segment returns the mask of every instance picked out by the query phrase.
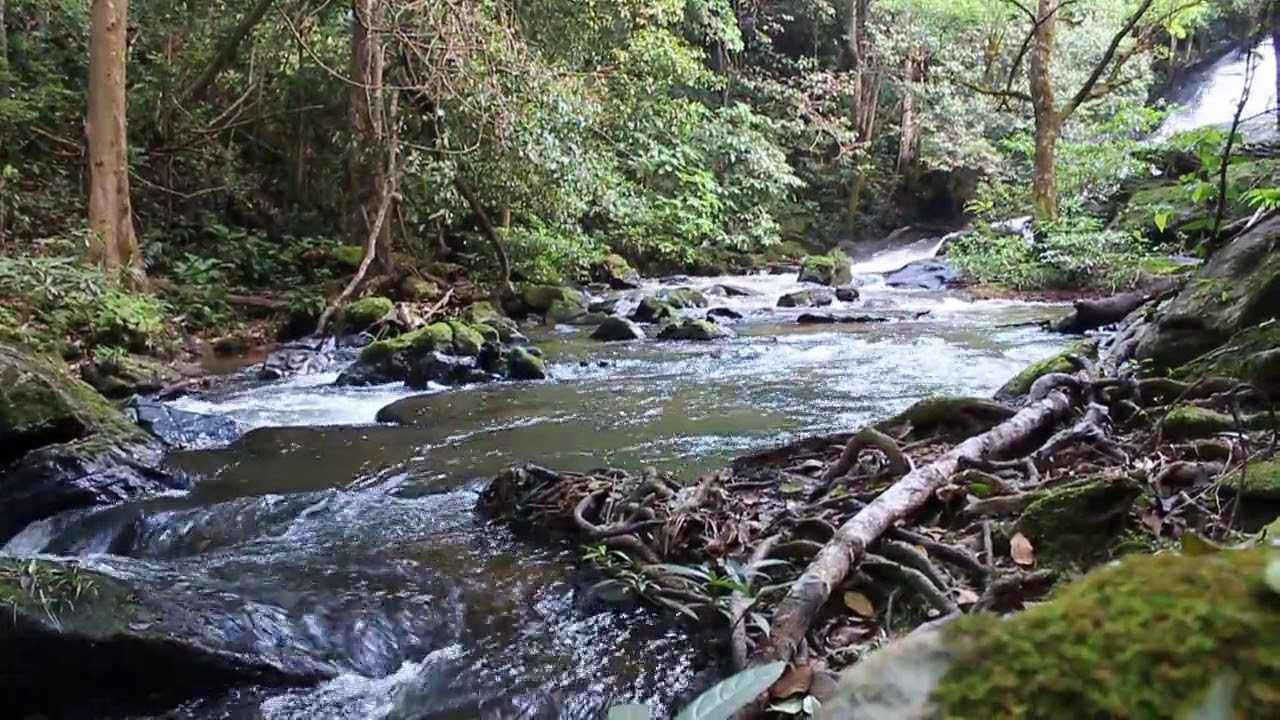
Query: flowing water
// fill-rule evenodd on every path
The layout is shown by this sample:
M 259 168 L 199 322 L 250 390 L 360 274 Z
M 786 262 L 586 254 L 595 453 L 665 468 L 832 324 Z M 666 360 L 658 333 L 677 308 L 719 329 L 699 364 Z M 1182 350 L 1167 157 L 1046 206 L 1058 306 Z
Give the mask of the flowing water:
M 1208 126 L 1230 128 L 1236 113 L 1240 108 L 1243 132 L 1251 142 L 1274 138 L 1276 134 L 1277 82 L 1275 48 L 1269 38 L 1253 48 L 1251 61 L 1245 54 L 1233 51 L 1211 65 L 1187 83 L 1186 90 L 1173 99 L 1181 107 L 1167 119 L 1153 138 L 1158 141 L 1167 139 L 1176 133 Z M 1248 94 L 1245 98 L 1247 72 L 1253 75 L 1248 83 Z M 1243 96 L 1244 106 L 1239 108 Z
M 224 587 L 276 622 L 291 626 L 312 652 L 344 670 L 338 678 L 319 687 L 285 692 L 253 689 L 183 707 L 172 717 L 359 718 L 596 717 L 613 701 L 641 701 L 663 710 L 694 679 L 703 662 L 691 637 L 645 610 L 607 610 L 584 601 L 573 549 L 538 546 L 476 516 L 472 507 L 485 480 L 508 463 L 531 461 L 562 469 L 583 470 L 609 465 L 637 470 L 648 465 L 689 475 L 721 464 L 738 453 L 808 434 L 851 429 L 933 393 L 989 394 L 1027 363 L 1055 351 L 1062 341 L 1033 329 L 1000 326 L 1060 314 L 1062 308 L 1004 301 L 970 301 L 950 292 L 895 292 L 871 275 L 914 259 L 900 250 L 861 263 L 862 300 L 826 309 L 840 314 L 930 312 L 920 319 L 880 324 L 799 326 L 796 311 L 773 308 L 780 294 L 797 288 L 793 275 L 693 279 L 668 285 L 735 285 L 755 294 L 712 301 L 743 313 L 735 339 L 715 342 L 601 345 L 566 327 L 536 339 L 547 352 L 554 380 L 415 393 L 399 386 L 359 389 L 329 387 L 334 373 L 269 384 L 240 384 L 213 396 L 177 402 L 186 409 L 232 415 L 254 429 L 230 447 L 176 453 L 171 462 L 204 478 L 192 493 L 37 523 L 12 542 L 8 549 L 85 555 L 106 568 L 122 560 L 103 554 L 118 547 L 122 527 L 130 527 L 128 553 L 162 572 Z M 375 423 L 379 409 L 394 403 L 399 425 Z M 908 252 L 931 256 L 937 241 Z

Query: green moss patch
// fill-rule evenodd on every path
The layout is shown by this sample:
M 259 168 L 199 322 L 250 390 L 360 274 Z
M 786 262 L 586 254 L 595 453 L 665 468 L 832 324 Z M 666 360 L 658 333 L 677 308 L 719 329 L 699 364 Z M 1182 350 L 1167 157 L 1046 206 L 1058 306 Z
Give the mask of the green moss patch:
M 403 351 L 427 351 L 451 347 L 454 339 L 452 327 L 448 323 L 438 322 L 423 328 L 392 338 L 371 343 L 362 350 L 360 357 L 360 362 L 382 362 Z
M 1034 382 L 1045 375 L 1057 372 L 1073 373 L 1077 368 L 1070 358 L 1075 355 L 1096 359 L 1098 350 L 1098 340 L 1090 339 L 1076 342 L 1057 354 L 1032 363 L 998 390 L 995 397 L 1006 400 L 1010 400 L 1026 396 Z
M 931 696 L 940 717 L 1133 718 L 1178 718 L 1202 704 L 1213 683 L 1222 677 L 1234 684 L 1232 707 L 1236 717 L 1280 717 L 1280 596 L 1264 584 L 1264 567 L 1275 554 L 1263 548 L 1193 558 L 1176 556 L 1133 557 L 1093 573 L 1060 591 L 1054 600 L 1003 619 L 980 615 L 961 618 L 943 630 L 959 652 Z
M 798 282 L 812 282 L 829 286 L 844 285 L 852 281 L 851 265 L 848 257 L 842 250 L 836 249 L 824 255 L 810 255 L 803 258 L 801 262 L 801 270 L 798 278 Z
M 1224 485 L 1239 493 L 1242 489 L 1242 497 L 1249 499 L 1257 499 L 1271 501 L 1280 501 L 1280 460 L 1255 461 L 1248 463 L 1243 472 L 1239 471 L 1235 472 L 1225 480 Z
M 387 316 L 394 310 L 394 303 L 387 297 L 374 296 L 360 299 L 352 303 L 345 308 L 342 315 L 342 325 L 348 332 L 357 332 L 367 329 Z
M 451 320 L 448 324 L 452 332 L 452 341 L 453 347 L 457 354 L 464 356 L 473 356 L 478 355 L 485 340 L 484 336 L 472 326 L 461 321 Z
M 1082 480 L 1049 490 L 1026 509 L 1015 524 L 1015 531 L 1024 534 L 1035 546 L 1041 558 L 1054 562 L 1092 559 L 1104 553 L 1123 529 L 1129 517 L 1130 510 L 1141 492 L 1140 486 L 1126 475 Z

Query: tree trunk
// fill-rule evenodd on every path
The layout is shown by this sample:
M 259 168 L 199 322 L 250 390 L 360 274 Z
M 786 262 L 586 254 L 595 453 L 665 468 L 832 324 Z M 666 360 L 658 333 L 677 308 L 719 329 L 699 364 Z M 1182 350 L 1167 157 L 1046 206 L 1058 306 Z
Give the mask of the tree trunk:
M 0 0 L 0 99 L 8 98 L 9 92 L 9 65 L 8 40 L 6 22 L 6 0 Z
M 387 133 L 383 113 L 383 82 L 385 59 L 378 27 L 381 16 L 382 0 L 355 0 L 352 5 L 353 19 L 348 120 L 352 144 L 348 173 L 350 203 L 347 227 L 348 243 L 362 246 L 369 238 L 384 190 L 390 182 L 376 158 L 380 157 Z M 381 223 L 376 240 L 379 270 L 390 269 L 392 257 L 390 223 Z
M 867 139 L 860 131 L 863 126 L 867 111 L 864 106 L 866 83 L 865 39 L 870 0 L 850 0 L 846 31 L 848 65 L 853 74 L 853 93 L 854 102 L 852 122 L 859 141 L 864 143 Z M 848 231 L 851 237 L 856 237 L 858 230 L 859 210 L 864 180 L 860 172 L 857 177 L 851 182 L 848 193 Z
M 1055 40 L 1059 0 L 1038 0 L 1035 33 L 1029 64 L 1029 83 L 1035 122 L 1033 200 L 1035 220 L 1046 221 L 1056 219 L 1058 212 L 1055 159 L 1057 143 L 1061 127 L 1061 119 L 1056 106 L 1050 70 Z
M 94 0 L 92 7 L 88 104 L 86 124 L 90 170 L 89 219 L 92 235 L 89 250 L 89 260 L 102 264 L 113 276 L 130 269 L 141 272 L 141 259 L 131 217 L 126 130 L 127 0 Z
M 454 183 L 455 187 L 471 209 L 481 229 L 482 233 L 493 249 L 498 266 L 498 287 L 503 296 L 514 296 L 514 289 L 511 283 L 511 271 L 509 257 L 498 230 L 494 226 L 487 213 L 475 192 L 463 175 L 463 171 L 460 166 L 455 174 Z
M 1072 404 L 1068 396 L 1059 391 L 1053 391 L 1045 398 L 1023 408 L 1016 415 L 987 432 L 969 438 L 933 462 L 909 473 L 842 525 L 809 565 L 776 609 L 767 642 L 761 643 L 752 659 L 752 665 L 791 659 L 813 620 L 832 593 L 861 561 L 867 547 L 893 527 L 896 522 L 919 509 L 958 471 L 963 460 L 978 460 L 993 457 L 1026 443 L 1034 436 L 1049 429 L 1069 414 Z
M 258 0 L 257 4 L 246 14 L 236 26 L 227 32 L 220 43 L 215 57 L 192 83 L 182 94 L 180 104 L 201 99 L 217 78 L 235 59 L 241 45 L 269 10 L 273 0 Z

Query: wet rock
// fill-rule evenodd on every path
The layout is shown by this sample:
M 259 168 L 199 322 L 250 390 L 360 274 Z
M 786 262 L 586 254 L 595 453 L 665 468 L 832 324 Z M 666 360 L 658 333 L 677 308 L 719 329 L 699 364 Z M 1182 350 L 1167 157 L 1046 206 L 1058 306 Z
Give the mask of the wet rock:
M 163 471 L 164 446 L 137 427 L 89 387 L 52 362 L 35 357 L 13 346 L 0 343 L 0 541 L 7 540 L 29 523 L 71 509 L 110 504 L 189 486 L 188 479 Z
M 544 360 L 528 348 L 516 347 L 509 352 L 507 360 L 507 370 L 510 378 L 514 380 L 540 380 L 548 377 Z
M 521 290 L 520 297 L 525 313 L 546 314 L 556 303 L 560 303 L 563 308 L 584 308 L 587 303 L 587 297 L 575 289 L 563 286 L 549 285 L 527 285 Z
M 546 310 L 543 321 L 547 324 L 554 324 L 563 323 L 572 324 L 586 313 L 585 305 L 577 302 L 566 300 L 557 300 Z
M 642 279 L 639 272 L 632 267 L 626 259 L 616 254 L 611 254 L 606 256 L 593 271 L 593 277 L 598 281 L 606 284 L 611 288 L 617 290 L 634 289 L 639 287 Z
M 97 358 L 80 366 L 80 378 L 108 399 L 121 399 L 136 395 L 156 394 L 165 388 L 182 380 L 183 374 L 168 363 L 137 355 L 125 355 L 118 358 Z
M 836 249 L 825 255 L 809 255 L 802 260 L 798 276 L 798 282 L 808 282 L 831 286 L 848 285 L 852 279 L 851 265 L 848 257 L 843 251 Z
M 630 317 L 633 321 L 641 323 L 654 323 L 675 318 L 678 314 L 672 306 L 655 297 L 647 297 L 642 299 L 637 307 Z
M 639 340 L 643 340 L 646 336 L 643 330 L 635 322 L 621 318 L 608 318 L 605 322 L 601 323 L 591 336 L 592 339 L 609 342 Z
M 135 397 L 124 410 L 125 416 L 170 448 L 185 449 L 218 447 L 230 444 L 244 433 L 247 428 L 229 417 L 180 410 L 150 398 Z
M 608 320 L 613 319 L 611 315 L 604 313 L 587 312 L 579 315 L 570 320 L 568 324 L 581 327 L 588 327 L 597 326 Z
M 744 319 L 744 315 L 730 308 L 724 307 L 710 308 L 706 313 L 706 318 L 711 319 L 738 320 Z
M 884 279 L 887 285 L 895 288 L 937 290 L 963 282 L 963 274 L 944 260 L 936 259 L 927 259 L 911 263 L 896 271 L 887 274 Z
M 727 297 L 755 297 L 761 295 L 759 291 L 746 287 L 729 284 L 720 284 L 713 286 L 713 289 L 719 291 L 719 293 Z
M 835 300 L 834 292 L 825 288 L 816 288 L 789 293 L 779 298 L 776 306 L 784 308 L 807 307 L 819 307 L 831 305 Z
M 452 320 L 448 323 L 452 332 L 452 341 L 455 352 L 459 355 L 473 357 L 478 354 L 486 339 L 483 333 L 470 324 L 457 320 Z M 497 333 L 495 329 L 492 334 L 496 337 Z
M 290 343 L 271 353 L 258 369 L 258 378 L 262 380 L 277 380 L 293 376 L 314 374 L 328 371 L 336 361 L 335 353 L 337 345 L 335 338 L 326 338 L 298 341 Z
M 619 305 L 621 302 L 621 298 L 614 297 L 591 302 L 588 307 L 588 312 L 612 315 L 616 313 Z
M 823 313 L 803 313 L 797 319 L 797 323 L 803 325 L 830 324 L 871 324 L 891 322 L 892 318 L 884 316 L 859 315 L 855 316 L 836 315 Z
M 364 386 L 407 381 L 418 358 L 429 353 L 453 349 L 453 329 L 448 323 L 438 322 L 421 329 L 392 338 L 374 342 L 364 348 L 356 362 L 341 373 L 334 383 L 340 386 Z
M 843 285 L 835 288 L 836 299 L 841 302 L 854 302 L 858 300 L 860 296 L 859 291 L 854 287 L 850 285 Z
M 478 367 L 475 357 L 454 355 L 436 351 L 428 351 L 416 357 L 413 361 L 405 378 L 405 384 L 414 389 L 426 389 L 432 384 L 449 386 L 485 382 L 491 379 L 490 375 Z
M 0 651 L 0 696 L 5 697 L 6 713 L 56 715 L 94 707 L 94 716 L 111 709 L 158 713 L 186 699 L 238 685 L 281 686 L 311 684 L 337 675 L 335 668 L 302 648 L 303 640 L 281 610 L 244 602 L 228 587 L 192 581 L 164 567 L 133 561 L 113 560 L 108 569 L 72 561 L 0 559 Z M 74 692 L 68 692 L 68 679 L 74 678 Z
M 695 288 L 685 287 L 661 292 L 658 297 L 661 301 L 674 308 L 679 309 L 704 308 L 709 305 L 709 301 L 703 293 Z
M 1058 353 L 1031 364 L 1001 387 L 995 395 L 995 399 L 1005 402 L 1012 402 L 1026 395 L 1034 382 L 1044 375 L 1056 372 L 1074 372 L 1079 369 L 1073 357 L 1077 356 L 1087 359 L 1097 359 L 1099 342 L 1093 338 L 1074 343 Z
M 777 263 L 767 266 L 767 272 L 771 275 L 786 275 L 799 273 L 801 269 L 800 265 L 789 263 Z
M 733 337 L 734 333 L 729 329 L 706 320 L 687 319 L 683 321 L 670 324 L 663 328 L 657 338 L 665 340 L 679 340 L 708 341 Z

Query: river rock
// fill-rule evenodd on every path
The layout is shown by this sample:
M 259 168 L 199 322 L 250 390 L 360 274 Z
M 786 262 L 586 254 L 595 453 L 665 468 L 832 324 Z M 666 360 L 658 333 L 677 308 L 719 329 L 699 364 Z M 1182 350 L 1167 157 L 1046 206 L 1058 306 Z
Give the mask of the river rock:
M 540 380 L 548 377 L 544 360 L 528 348 L 516 347 L 511 349 L 507 359 L 507 370 L 510 378 L 514 380 Z
M 334 384 L 341 386 L 363 386 L 403 382 L 414 388 L 425 388 L 432 384 L 455 385 L 478 383 L 502 379 L 528 379 L 520 362 L 512 363 L 508 359 L 522 349 L 519 345 L 502 345 L 502 332 L 489 325 L 454 320 L 446 322 L 439 322 L 397 337 L 372 343 L 365 348 L 356 362 L 343 371 Z
M 682 287 L 660 293 L 658 297 L 661 301 L 674 308 L 679 309 L 704 308 L 709 306 L 708 298 L 699 290 L 691 287 Z
M 852 279 L 851 263 L 847 255 L 843 251 L 836 249 L 825 255 L 809 255 L 802 260 L 798 276 L 798 282 L 808 282 L 831 286 L 848 285 Z
M 963 274 L 944 260 L 936 259 L 926 259 L 911 263 L 898 270 L 888 273 L 885 277 L 885 282 L 889 287 L 911 289 L 938 290 L 962 282 Z
M 593 270 L 592 275 L 597 281 L 605 284 L 612 289 L 618 290 L 633 289 L 640 287 L 641 279 L 640 273 L 631 266 L 623 256 L 615 254 L 608 254 Z
M 630 317 L 633 321 L 641 323 L 654 323 L 675 318 L 678 314 L 673 307 L 656 297 L 651 296 L 642 299 Z
M 270 354 L 258 370 L 258 378 L 262 380 L 277 380 L 294 376 L 320 373 L 331 369 L 336 361 L 337 342 L 335 338 L 325 338 L 297 341 L 283 346 Z
M 835 295 L 837 300 L 841 302 L 856 302 L 860 296 L 859 290 L 850 285 L 843 285 L 835 288 Z
M 821 307 L 831 305 L 835 300 L 835 292 L 825 288 L 815 288 L 788 293 L 779 298 L 776 306 L 784 308 L 809 307 Z
M 797 324 L 805 325 L 822 324 L 870 324 L 891 322 L 892 318 L 883 316 L 874 316 L 866 315 L 850 316 L 836 315 L 824 313 L 803 313 L 797 319 Z
M 105 505 L 190 486 L 188 479 L 162 470 L 164 447 L 61 366 L 38 358 L 14 346 L 0 343 L 0 541 L 7 540 L 29 523 L 69 509 Z
M 747 287 L 729 284 L 718 284 L 710 288 L 709 293 L 721 295 L 727 297 L 755 297 L 761 295 L 761 292 Z
M 370 328 L 392 317 L 395 310 L 395 305 L 391 299 L 379 296 L 373 296 L 359 299 L 344 307 L 339 317 L 339 324 L 343 331 L 349 333 L 358 333 Z
M 221 447 L 229 444 L 241 436 L 247 428 L 233 419 L 223 416 L 186 411 L 171 407 L 152 398 L 135 397 L 124 410 L 124 415 L 170 448 L 183 449 Z
M 6 713 L 20 718 L 30 713 L 59 716 L 92 707 L 102 711 L 112 707 L 142 713 L 161 712 L 183 700 L 236 685 L 308 685 L 337 675 L 334 667 L 299 650 L 299 637 L 280 614 L 241 600 L 230 588 L 194 582 L 162 567 L 116 559 L 108 569 L 68 560 L 5 558 L 0 565 L 0 695 L 5 698 Z M 74 693 L 67 685 L 74 678 Z
M 525 285 L 521 290 L 519 297 L 522 307 L 521 315 L 528 314 L 546 315 L 559 302 L 562 308 L 560 312 L 568 312 L 569 308 L 585 308 L 588 302 L 587 296 L 575 289 L 569 287 L 556 285 Z
M 681 340 L 708 341 L 725 338 L 733 337 L 734 333 L 729 329 L 706 320 L 687 319 L 680 322 L 672 323 L 663 328 L 657 338 L 665 340 Z
M 137 395 L 157 394 L 165 388 L 182 380 L 183 374 L 169 363 L 136 355 L 125 355 L 118 358 L 107 357 L 97 358 L 80 366 L 80 378 L 108 399 L 122 399 Z M 199 369 L 192 369 L 192 374 L 199 374 Z
M 600 324 L 591 336 L 592 339 L 608 342 L 639 340 L 643 340 L 646 336 L 643 330 L 635 322 L 625 319 L 611 317 Z
M 716 320 L 740 320 L 744 318 L 744 315 L 730 308 L 724 307 L 717 307 L 707 310 L 706 315 L 707 319 Z
M 436 351 L 429 351 L 415 358 L 405 379 L 405 383 L 408 387 L 416 389 L 425 389 L 434 384 L 451 386 L 485 382 L 492 379 L 489 374 L 478 367 L 474 357 L 457 355 Z

